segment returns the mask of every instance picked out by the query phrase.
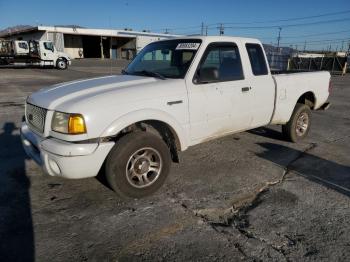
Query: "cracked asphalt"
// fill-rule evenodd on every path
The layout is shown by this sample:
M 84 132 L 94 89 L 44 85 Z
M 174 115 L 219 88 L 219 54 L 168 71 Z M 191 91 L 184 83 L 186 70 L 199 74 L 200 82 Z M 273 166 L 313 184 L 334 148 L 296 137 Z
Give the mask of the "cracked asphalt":
M 332 77 L 334 87 L 330 99 L 332 106 L 327 112 L 313 112 L 313 121 L 310 135 L 302 144 L 293 144 L 283 140 L 279 126 L 270 126 L 228 136 L 193 147 L 180 154 L 180 164 L 174 164 L 168 180 L 158 193 L 146 199 L 123 202 L 104 183 L 103 179 L 68 180 L 44 175 L 32 161 L 26 157 L 21 147 L 18 130 L 23 114 L 23 104 L 27 95 L 45 86 L 65 81 L 120 72 L 124 65 L 119 62 L 92 60 L 77 61 L 66 71 L 51 69 L 0 69 L 0 153 L 0 260 L 5 261 L 234 261 L 349 261 L 350 250 L 350 75 Z

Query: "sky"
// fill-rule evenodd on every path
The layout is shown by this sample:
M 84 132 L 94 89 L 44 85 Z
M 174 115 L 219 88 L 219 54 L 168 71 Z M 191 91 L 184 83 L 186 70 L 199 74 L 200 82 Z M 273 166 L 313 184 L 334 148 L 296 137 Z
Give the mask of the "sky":
M 219 34 L 218 23 L 224 23 L 224 35 L 245 36 L 259 38 L 265 43 L 277 45 L 277 38 L 280 25 L 281 29 L 280 45 L 297 47 L 303 50 L 306 40 L 306 49 L 327 49 L 330 45 L 333 50 L 347 49 L 350 38 L 350 0 L 295 0 L 291 1 L 283 0 L 251 0 L 247 1 L 233 0 L 204 0 L 200 1 L 194 0 L 175 0 L 171 1 L 161 0 L 107 0 L 91 1 L 73 0 L 47 1 L 33 0 L 17 1 L 0 0 L 0 29 L 16 25 L 78 25 L 93 28 L 112 28 L 116 29 L 131 28 L 135 30 L 149 30 L 157 32 L 164 32 L 167 28 L 169 33 L 178 34 L 197 34 L 201 32 L 201 24 L 208 25 L 208 34 L 213 35 Z M 332 15 L 327 15 L 330 13 L 339 13 Z M 304 17 L 319 16 L 311 18 Z

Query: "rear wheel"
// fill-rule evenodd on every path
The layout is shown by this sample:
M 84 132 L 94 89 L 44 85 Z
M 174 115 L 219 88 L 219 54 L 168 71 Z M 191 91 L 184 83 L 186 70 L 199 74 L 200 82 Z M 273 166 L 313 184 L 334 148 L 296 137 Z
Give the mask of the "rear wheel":
M 62 58 L 59 58 L 56 63 L 56 68 L 62 70 L 68 69 L 67 68 L 68 65 L 66 60 Z
M 311 123 L 311 111 L 310 107 L 304 104 L 297 103 L 297 104 L 294 110 L 290 119 L 286 124 L 282 126 L 282 131 L 285 137 L 289 140 L 293 142 L 298 142 L 303 139 L 308 135 L 310 129 Z
M 150 195 L 160 188 L 164 183 L 169 172 L 171 163 L 171 158 L 169 149 L 163 140 L 156 135 L 145 132 L 136 132 L 125 135 L 117 142 L 109 154 L 106 161 L 106 177 L 109 184 L 114 191 L 122 197 L 137 198 L 141 198 Z

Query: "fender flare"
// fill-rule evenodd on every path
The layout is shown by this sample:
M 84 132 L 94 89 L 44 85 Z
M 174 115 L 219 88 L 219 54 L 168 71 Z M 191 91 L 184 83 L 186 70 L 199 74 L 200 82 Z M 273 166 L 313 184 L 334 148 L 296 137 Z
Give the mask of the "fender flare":
M 112 122 L 102 133 L 99 137 L 108 137 L 117 135 L 121 131 L 127 127 L 133 124 L 138 122 L 145 121 L 154 120 L 162 122 L 166 124 L 170 127 L 177 137 L 180 143 L 181 148 L 178 149 L 182 151 L 188 148 L 189 143 L 188 139 L 188 135 L 186 131 L 178 121 L 172 116 L 166 112 L 154 109 L 140 109 L 142 110 L 133 111 L 125 114 L 121 116 Z

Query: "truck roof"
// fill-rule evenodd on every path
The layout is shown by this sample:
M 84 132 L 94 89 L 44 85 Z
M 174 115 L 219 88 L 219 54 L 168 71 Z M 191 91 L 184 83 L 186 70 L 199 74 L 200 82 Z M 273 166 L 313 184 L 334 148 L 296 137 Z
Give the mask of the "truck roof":
M 225 42 L 225 41 L 236 42 L 247 43 L 245 42 L 253 43 L 257 43 L 261 44 L 261 43 L 258 39 L 252 38 L 241 37 L 229 36 L 184 36 L 186 37 L 181 37 L 171 38 L 174 39 L 200 39 L 204 42 L 218 42 L 222 41 Z

